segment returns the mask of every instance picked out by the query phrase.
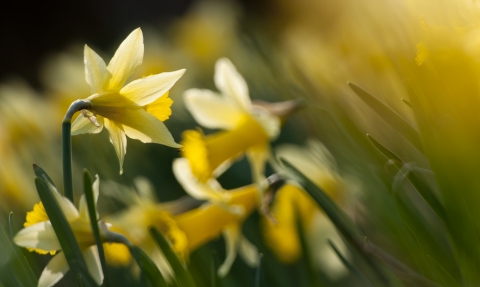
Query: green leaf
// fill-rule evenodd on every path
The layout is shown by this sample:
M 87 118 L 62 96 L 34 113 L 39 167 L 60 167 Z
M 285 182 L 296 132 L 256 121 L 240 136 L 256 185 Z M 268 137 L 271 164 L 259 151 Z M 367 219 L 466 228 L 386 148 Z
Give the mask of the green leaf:
M 346 259 L 334 243 L 334 242 L 329 239 L 327 239 L 328 244 L 329 244 L 339 258 L 343 264 L 348 270 L 359 278 L 363 284 L 361 285 L 368 286 L 372 286 L 372 282 L 371 284 L 366 277 L 353 265 Z
M 6 286 L 26 286 L 37 287 L 38 282 L 29 265 L 19 248 L 12 243 L 2 226 L 0 226 L 0 244 L 1 248 L 0 265 L 0 281 Z
M 153 287 L 168 287 L 166 282 L 161 273 L 155 264 L 145 253 L 142 249 L 134 245 L 130 245 L 129 248 L 130 252 L 137 262 L 137 263 L 150 282 Z
M 255 287 L 261 287 L 262 277 L 263 276 L 262 271 L 262 267 L 263 255 L 261 252 L 259 255 L 259 259 L 258 266 L 256 270 L 255 279 Z
M 398 285 L 398 281 L 394 279 L 380 263 L 380 262 L 364 249 L 365 244 L 364 242 L 365 236 L 360 231 L 326 193 L 322 189 L 312 182 L 300 172 L 291 164 L 281 157 L 280 160 L 283 164 L 290 172 L 294 179 L 296 179 L 323 210 L 338 230 L 351 245 L 362 257 L 370 269 L 376 276 L 383 286 L 394 286 Z
M 170 244 L 164 237 L 154 226 L 150 227 L 150 232 L 152 236 L 162 251 L 173 270 L 176 276 L 177 283 L 181 287 L 195 287 L 196 285 L 188 270 L 184 266 L 171 247 Z
M 76 278 L 82 277 L 86 279 L 88 284 L 96 286 L 93 280 L 90 276 L 80 248 L 76 240 L 73 232 L 61 209 L 55 199 L 53 192 L 56 192 L 46 181 L 36 176 L 35 180 L 35 184 L 40 198 L 44 206 L 49 219 L 56 234 L 58 240 L 61 246 L 62 250 L 71 270 Z M 81 286 L 81 282 L 77 282 L 79 286 Z
M 439 201 L 434 192 L 429 185 L 424 182 L 414 170 L 415 169 L 411 168 L 402 160 L 392 152 L 369 135 L 367 133 L 367 136 L 370 141 L 379 151 L 383 155 L 388 159 L 393 161 L 394 165 L 398 168 L 399 172 L 402 172 L 408 180 L 415 188 L 431 208 L 443 222 L 446 222 L 446 213 L 443 204 Z
M 53 186 L 56 187 L 52 180 L 51 179 L 45 171 L 39 166 L 35 164 L 33 164 L 33 169 L 36 176 L 44 180 L 49 183 Z
M 420 151 L 423 152 L 423 145 L 419 134 L 417 130 L 413 127 L 404 119 L 394 111 L 388 107 L 366 91 L 354 84 L 350 82 L 348 82 L 349 87 L 372 109 L 390 125 L 402 135 L 414 146 Z
M 88 170 L 84 168 L 83 180 L 84 178 L 84 193 L 86 198 L 89 216 L 90 217 L 91 227 L 94 234 L 95 240 L 97 247 L 102 268 L 104 275 L 104 279 L 103 286 L 109 286 L 108 279 L 106 274 L 107 270 L 107 267 L 105 258 L 103 245 L 101 241 L 100 234 L 97 222 L 98 222 L 96 209 L 95 202 L 95 198 L 93 188 L 93 181 L 91 176 Z

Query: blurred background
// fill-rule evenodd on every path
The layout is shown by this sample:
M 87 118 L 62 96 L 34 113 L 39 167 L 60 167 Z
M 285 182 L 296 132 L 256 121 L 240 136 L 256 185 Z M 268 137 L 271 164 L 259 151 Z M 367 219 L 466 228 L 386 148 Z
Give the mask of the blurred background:
M 178 142 L 183 131 L 199 127 L 182 103 L 182 92 L 190 88 L 217 90 L 213 80 L 215 62 L 222 57 L 228 57 L 247 81 L 251 99 L 274 102 L 302 98 L 306 106 L 286 121 L 279 136 L 272 144 L 274 150 L 288 143 L 304 147 L 308 140 L 317 139 L 331 157 L 343 187 L 333 199 L 365 236 L 365 245 L 401 284 L 416 286 L 473 286 L 479 282 L 478 265 L 480 226 L 477 222 L 480 182 L 476 174 L 480 163 L 478 151 L 480 122 L 478 118 L 480 45 L 477 1 L 352 1 L 265 0 L 223 1 L 117 1 L 62 2 L 6 1 L 0 10 L 0 146 L 0 224 L 8 230 L 8 213 L 13 212 L 13 226 L 19 231 L 27 213 L 38 200 L 33 180 L 32 162 L 42 166 L 57 183 L 61 184 L 61 120 L 71 101 L 88 97 L 91 93 L 84 76 L 83 48 L 86 43 L 107 61 L 130 32 L 140 26 L 144 34 L 145 52 L 143 63 L 131 79 L 184 68 L 188 71 L 171 90 L 172 116 L 165 123 Z M 370 286 L 358 278 L 355 270 L 342 263 L 325 241 L 337 237 L 340 246 L 342 241 L 332 226 L 301 231 L 302 257 L 294 262 L 284 262 L 276 255 L 262 226 L 263 215 L 255 211 L 243 226 L 244 235 L 264 254 L 263 286 Z M 73 137 L 74 183 L 79 197 L 81 169 L 86 168 L 104 180 L 132 186 L 135 178 L 142 176 L 151 181 L 161 202 L 174 200 L 186 195 L 172 174 L 172 160 L 180 156 L 178 151 L 161 145 L 145 144 L 129 139 L 123 175 L 118 174 L 118 160 L 104 130 L 100 135 L 82 135 Z M 221 237 L 191 253 L 189 267 L 199 286 L 210 286 L 211 262 L 221 263 L 225 257 L 225 243 Z M 231 189 L 253 183 L 247 159 L 240 159 L 218 179 L 224 188 Z M 228 275 L 217 286 L 253 286 L 256 271 L 237 258 Z M 111 266 L 116 286 L 127 286 L 138 279 L 120 267 Z M 99 208 L 102 217 L 124 207 L 119 201 L 100 195 Z M 39 275 L 48 257 L 25 252 L 35 274 Z M 354 265 L 362 262 L 350 248 L 343 247 L 347 259 Z M 266 177 L 275 172 L 273 165 L 267 165 Z M 432 197 L 439 202 L 442 212 L 432 206 Z M 70 278 L 59 283 L 68 287 Z M 407 178 L 408 173 L 415 174 L 415 179 Z

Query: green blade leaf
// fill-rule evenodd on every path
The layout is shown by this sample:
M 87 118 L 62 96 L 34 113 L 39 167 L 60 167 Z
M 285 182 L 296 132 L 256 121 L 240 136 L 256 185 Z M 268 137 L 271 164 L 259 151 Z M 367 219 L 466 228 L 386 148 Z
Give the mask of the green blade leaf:
M 303 187 L 306 192 L 315 200 L 346 240 L 362 257 L 371 270 L 376 276 L 383 286 L 394 286 L 398 285 L 398 281 L 394 279 L 380 263 L 380 262 L 364 249 L 364 242 L 365 236 L 360 231 L 346 215 L 324 191 L 300 172 L 291 164 L 281 157 L 280 160 L 285 167 L 289 170 L 294 179 L 298 181 Z
M 414 170 L 413 168 L 409 168 L 407 164 L 392 152 L 369 135 L 367 134 L 369 140 L 378 150 L 382 155 L 384 155 L 387 159 L 392 160 L 397 169 L 405 175 L 408 181 L 412 184 L 422 197 L 425 201 L 443 222 L 446 222 L 446 213 L 443 204 L 439 201 L 434 192 L 429 185 L 424 182 Z
M 168 287 L 166 282 L 161 273 L 155 264 L 145 253 L 142 249 L 136 246 L 130 244 L 129 248 L 130 252 L 137 262 L 137 263 L 142 270 L 142 273 L 146 275 L 150 282 L 153 287 Z
M 181 287 L 195 287 L 196 285 L 193 279 L 188 271 L 184 266 L 171 247 L 170 244 L 158 230 L 154 227 L 150 227 L 150 232 L 152 236 L 162 251 L 173 270 L 176 276 L 177 283 Z
M 52 192 L 57 192 L 52 190 L 46 181 L 36 176 L 35 180 L 35 184 L 40 198 L 45 208 L 46 212 L 58 239 L 65 257 L 69 265 L 70 269 L 74 274 L 75 278 L 84 278 L 92 285 L 93 281 L 88 272 L 88 270 L 80 248 L 77 242 L 73 232 L 68 222 L 58 204 Z M 80 282 L 77 283 L 81 286 Z
M 33 169 L 36 176 L 44 180 L 49 183 L 53 186 L 56 187 L 52 180 L 51 179 L 45 171 L 39 166 L 35 164 L 33 164 Z
M 353 265 L 345 258 L 338 248 L 334 243 L 334 242 L 329 239 L 327 239 L 327 241 L 331 248 L 332 248 L 343 264 L 350 272 L 358 277 L 364 286 L 372 286 L 372 283 L 368 281 L 368 279 Z
M 394 111 L 381 102 L 369 93 L 355 84 L 348 82 L 349 87 L 372 109 L 390 125 L 402 135 L 414 146 L 421 152 L 423 152 L 423 145 L 419 134 L 417 130 L 413 127 L 404 119 Z
M 84 168 L 83 180 L 84 178 L 84 193 L 86 198 L 89 216 L 90 217 L 91 227 L 94 234 L 95 240 L 97 247 L 102 268 L 104 275 L 104 279 L 103 286 L 109 286 L 108 281 L 107 274 L 106 276 L 107 268 L 103 245 L 101 241 L 100 234 L 97 222 L 98 222 L 96 209 L 95 202 L 95 198 L 93 188 L 93 181 L 91 176 L 88 170 Z

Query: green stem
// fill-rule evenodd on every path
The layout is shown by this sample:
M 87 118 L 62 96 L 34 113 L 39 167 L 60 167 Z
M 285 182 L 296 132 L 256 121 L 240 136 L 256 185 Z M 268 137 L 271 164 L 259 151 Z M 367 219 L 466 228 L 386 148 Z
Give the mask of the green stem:
M 63 167 L 64 189 L 64 194 L 72 203 L 74 202 L 73 191 L 72 161 L 71 142 L 71 120 L 74 114 L 79 111 L 84 109 L 88 109 L 91 107 L 90 103 L 82 100 L 77 100 L 72 103 L 67 112 L 62 123 L 62 147 Z

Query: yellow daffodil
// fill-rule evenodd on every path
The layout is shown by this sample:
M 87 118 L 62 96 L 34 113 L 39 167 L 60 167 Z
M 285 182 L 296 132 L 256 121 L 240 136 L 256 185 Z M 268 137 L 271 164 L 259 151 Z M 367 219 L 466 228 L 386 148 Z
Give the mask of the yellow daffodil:
M 200 131 L 189 130 L 183 133 L 183 156 L 189 159 L 193 173 L 202 183 L 213 177 L 216 169 L 226 162 L 246 153 L 252 166 L 252 172 L 257 182 L 262 179 L 264 164 L 269 151 L 269 142 L 277 137 L 280 131 L 281 120 L 263 105 L 253 105 L 250 99 L 247 84 L 231 62 L 226 57 L 216 61 L 214 81 L 221 94 L 208 90 L 192 89 L 185 91 L 184 98 L 186 106 L 198 123 L 205 127 L 213 129 L 223 129 L 228 131 L 216 133 L 205 137 Z
M 62 249 L 42 203 L 40 202 L 34 206 L 33 211 L 27 213 L 25 227 L 16 234 L 13 240 L 18 245 L 41 254 L 48 254 L 55 255 L 49 262 L 43 271 L 39 279 L 38 286 L 43 287 L 52 286 L 58 282 L 69 270 L 69 266 L 63 253 L 56 253 Z M 71 201 L 59 194 L 55 187 L 50 185 L 51 189 L 56 200 L 70 225 L 80 247 L 87 265 L 88 271 L 97 284 L 101 285 L 104 276 L 102 270 L 96 245 L 91 227 L 85 196 L 84 194 L 80 200 L 79 210 L 78 211 Z M 98 175 L 93 185 L 95 200 L 98 199 L 99 189 L 99 180 Z
M 267 244 L 274 252 L 279 260 L 287 264 L 295 263 L 301 257 L 302 249 L 298 223 L 301 222 L 302 228 L 306 235 L 307 243 L 312 243 L 310 249 L 313 253 L 312 259 L 329 273 L 330 277 L 338 277 L 346 271 L 341 262 L 324 238 L 329 238 L 342 250 L 342 254 L 346 254 L 345 246 L 331 223 L 320 210 L 318 206 L 306 192 L 297 184 L 293 182 L 289 182 L 278 190 L 275 196 L 274 202 L 270 211 L 277 222 L 273 222 L 267 218 L 262 219 L 263 232 Z M 333 158 L 326 148 L 320 143 L 316 141 L 309 141 L 306 149 L 292 145 L 283 145 L 276 149 L 277 156 L 283 157 L 291 163 L 306 176 L 330 195 L 336 202 L 341 202 L 343 190 L 342 180 L 337 173 Z
M 87 133 L 97 133 L 101 131 L 104 125 L 109 132 L 111 141 L 119 159 L 121 173 L 127 143 L 126 136 L 147 143 L 158 143 L 177 148 L 182 147 L 175 142 L 172 136 L 162 121 L 168 119 L 171 113 L 170 107 L 173 102 L 168 97 L 169 90 L 184 73 L 185 69 L 157 74 L 133 81 L 124 86 L 128 78 L 142 62 L 143 54 L 143 37 L 142 32 L 139 28 L 134 31 L 124 40 L 107 66 L 106 66 L 102 58 L 86 45 L 84 58 L 86 82 L 90 85 L 92 95 L 84 100 L 89 110 L 83 110 L 82 115 L 78 116 L 72 127 L 72 135 Z
M 187 227 L 182 220 L 193 220 L 193 218 L 197 218 L 197 223 L 190 223 L 197 226 L 192 234 L 203 234 L 203 237 L 196 236 L 196 240 L 190 240 L 189 243 L 191 249 L 201 242 L 205 241 L 211 236 L 216 236 L 222 231 L 226 242 L 227 249 L 225 262 L 219 267 L 218 272 L 220 276 L 225 276 L 229 271 L 236 257 L 238 249 L 240 254 L 249 265 L 254 266 L 257 264 L 258 256 L 258 251 L 241 233 L 241 226 L 245 218 L 260 205 L 259 191 L 253 185 L 233 190 L 225 190 L 215 178 L 210 178 L 207 182 L 203 183 L 196 178 L 191 169 L 189 160 L 185 158 L 179 158 L 174 160 L 173 167 L 174 174 L 178 181 L 189 195 L 199 200 L 207 200 L 208 203 L 204 209 L 199 208 L 197 211 L 191 211 L 178 217 L 183 219 L 178 221 L 180 226 L 184 226 L 187 237 L 189 237 L 186 230 L 190 230 L 194 227 Z M 255 196 L 255 192 L 259 193 Z

